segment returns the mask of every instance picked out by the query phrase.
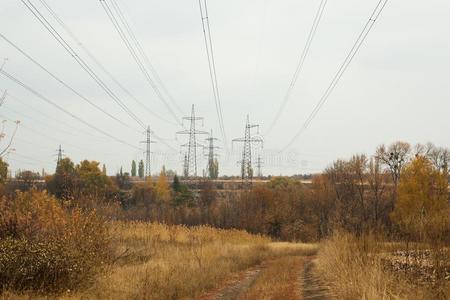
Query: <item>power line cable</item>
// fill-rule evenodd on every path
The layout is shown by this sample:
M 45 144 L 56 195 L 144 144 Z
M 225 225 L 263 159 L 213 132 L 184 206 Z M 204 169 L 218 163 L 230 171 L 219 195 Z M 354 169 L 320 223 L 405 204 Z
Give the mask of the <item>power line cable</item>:
M 266 133 L 266 135 L 270 133 L 273 130 L 281 115 L 285 109 L 288 102 L 291 97 L 294 88 L 296 84 L 310 50 L 313 41 L 322 18 L 327 2 L 327 0 L 321 0 L 319 7 L 317 11 L 311 28 L 305 45 L 300 56 L 300 58 L 295 71 L 291 79 L 290 84 L 282 102 L 273 120 Z
M 144 124 L 114 93 L 99 77 L 89 66 L 65 40 L 40 12 L 31 2 L 30 0 L 20 0 L 30 11 L 45 28 L 55 39 L 72 57 L 81 67 L 97 84 L 100 88 L 104 90 L 107 95 L 115 102 L 134 120 L 143 128 L 145 128 Z
M 154 67 L 145 51 L 143 49 L 140 42 L 137 38 L 127 20 L 116 0 L 110 0 L 112 4 L 114 9 L 118 15 L 128 34 L 131 38 L 144 61 L 146 63 L 155 79 L 163 91 L 167 96 L 179 113 L 183 115 L 185 114 L 183 110 L 179 106 L 166 87 L 158 73 Z
M 91 124 L 72 113 L 44 96 L 33 89 L 18 79 L 13 76 L 9 73 L 3 70 L 0 70 L 0 74 L 4 76 L 22 87 L 42 100 L 53 106 L 59 110 L 85 125 L 90 128 L 120 143 L 131 147 L 135 149 L 140 149 L 135 146 L 116 137 L 101 129 Z
M 311 113 L 300 129 L 291 140 L 283 149 L 282 151 L 284 151 L 290 147 L 297 139 L 309 126 L 329 97 L 339 82 L 341 78 L 356 55 L 363 44 L 368 35 L 372 29 L 376 21 L 379 17 L 387 4 L 388 0 L 379 0 L 378 4 L 373 11 L 371 15 L 346 58 L 335 75 L 333 79 L 319 101 L 316 105 Z
M 41 132 L 34 127 L 31 127 L 26 125 L 21 122 L 20 125 L 20 127 L 28 130 L 40 136 L 53 140 L 58 143 L 62 142 L 61 141 L 61 139 L 59 139 Z M 68 143 L 70 142 L 65 142 L 65 144 L 70 145 L 82 151 L 88 152 L 90 150 L 74 144 Z M 9 121 L 14 122 L 13 120 L 9 118 L 2 114 L 0 114 L 0 117 L 4 119 Z
M 47 10 L 57 22 L 66 32 L 72 39 L 99 68 L 129 97 L 142 107 L 149 113 L 155 117 L 161 120 L 170 124 L 178 126 L 179 125 L 164 118 L 158 114 L 153 111 L 144 104 L 135 96 L 108 70 L 106 68 L 95 56 L 80 40 L 67 25 L 59 16 L 48 4 L 45 0 L 39 0 L 41 3 Z
M 138 67 L 144 76 L 147 82 L 155 92 L 157 96 L 163 103 L 169 111 L 175 121 L 181 125 L 177 116 L 170 106 L 150 75 L 138 54 L 128 39 L 126 35 L 119 22 L 115 16 L 108 3 L 104 0 L 99 0 L 99 1 L 113 25 L 115 29 L 124 43 L 127 49 L 138 66 Z
M 119 119 L 113 115 L 109 113 L 101 107 L 96 104 L 91 100 L 84 96 L 64 81 L 58 77 L 47 68 L 45 67 L 27 53 L 19 47 L 4 35 L 0 33 L 0 37 L 29 60 L 54 79 L 66 88 L 73 92 L 76 95 L 102 113 L 106 115 L 110 118 L 118 122 L 122 125 L 133 129 L 132 127 Z
M 227 153 L 229 152 L 228 147 L 224 123 L 219 89 L 218 84 L 213 44 L 212 41 L 207 4 L 206 0 L 203 0 L 203 5 L 201 0 L 199 0 L 199 6 L 205 45 L 208 63 L 209 71 L 213 92 L 216 110 L 219 122 L 219 126 L 222 136 L 225 149 Z
M 55 121 L 56 123 L 63 124 L 67 127 L 78 132 L 82 132 L 84 134 L 89 135 L 93 137 L 97 137 L 92 132 L 86 131 L 71 125 L 55 118 L 49 114 L 43 112 L 43 111 L 36 108 L 30 105 L 25 101 L 22 100 L 16 96 L 9 94 L 10 99 L 11 98 L 15 100 L 14 101 L 18 102 L 24 106 L 28 107 L 29 108 L 41 115 L 47 119 Z M 20 112 L 15 112 L 18 113 Z

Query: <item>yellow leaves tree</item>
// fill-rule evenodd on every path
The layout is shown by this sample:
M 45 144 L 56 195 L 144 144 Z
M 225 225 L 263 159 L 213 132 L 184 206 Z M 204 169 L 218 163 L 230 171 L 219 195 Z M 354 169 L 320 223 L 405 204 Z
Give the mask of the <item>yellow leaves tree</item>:
M 404 169 L 398 190 L 398 199 L 394 210 L 391 216 L 393 222 L 397 224 L 401 230 L 412 238 L 426 239 L 435 242 L 442 240 L 449 225 L 449 210 L 447 190 L 448 183 L 445 175 L 433 166 L 431 162 L 426 158 L 421 156 L 416 156 Z
M 171 199 L 171 193 L 169 184 L 165 173 L 165 169 L 163 168 L 157 180 L 155 187 L 155 192 L 158 200 L 168 203 Z

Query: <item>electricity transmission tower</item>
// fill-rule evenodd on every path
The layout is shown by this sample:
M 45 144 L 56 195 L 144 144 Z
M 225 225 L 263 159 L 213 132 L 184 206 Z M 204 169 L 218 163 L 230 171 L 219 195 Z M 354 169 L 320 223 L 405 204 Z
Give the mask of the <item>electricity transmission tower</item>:
M 144 152 L 144 153 L 146 157 L 145 170 L 145 178 L 147 178 L 151 176 L 151 144 L 156 142 L 151 139 L 151 134 L 154 133 L 150 130 L 150 126 L 148 126 L 146 132 L 145 130 L 146 136 L 146 140 L 140 142 L 146 144 L 146 149 Z
M 261 144 L 261 148 L 263 145 L 263 140 L 261 136 L 259 136 L 259 125 L 252 125 L 249 120 L 249 116 L 247 114 L 247 120 L 245 128 L 245 134 L 243 138 L 233 139 L 233 142 L 240 142 L 244 143 L 242 158 L 241 165 L 242 181 L 244 189 L 250 188 L 252 184 L 253 173 L 252 162 L 252 144 Z M 252 135 L 251 131 L 253 128 L 257 128 L 257 135 Z
M 64 151 L 61 146 L 60 144 L 57 150 L 56 149 L 56 154 L 53 155 L 57 157 L 57 162 L 56 167 L 57 169 L 64 157 Z
M 59 145 L 59 147 L 57 151 L 57 166 L 58 166 L 63 158 L 63 152 L 64 152 L 61 147 L 61 145 Z
M 186 120 L 190 121 L 190 126 L 189 130 L 180 131 L 176 134 L 182 134 L 189 135 L 189 139 L 188 143 L 182 146 L 188 147 L 187 154 L 187 161 L 185 157 L 184 175 L 187 175 L 187 177 L 193 177 L 193 178 L 197 177 L 197 147 L 204 147 L 197 142 L 196 136 L 202 134 L 208 134 L 207 132 L 203 131 L 196 130 L 196 121 L 203 121 L 203 117 L 195 117 L 195 109 L 193 104 L 192 106 L 191 117 L 184 117 L 182 121 Z
M 262 171 L 263 162 L 260 155 L 258 155 L 257 162 L 256 161 L 257 169 L 257 175 L 260 179 L 263 176 Z
M 207 155 L 208 159 L 208 163 L 207 167 L 208 175 L 210 179 L 214 179 L 217 178 L 218 174 L 218 167 L 216 164 L 216 157 L 219 156 L 215 153 L 215 149 L 219 149 L 219 147 L 215 146 L 214 147 L 214 142 L 218 140 L 218 139 L 213 137 L 213 134 L 212 129 L 210 135 L 206 140 L 209 143 L 208 148 L 208 153 Z

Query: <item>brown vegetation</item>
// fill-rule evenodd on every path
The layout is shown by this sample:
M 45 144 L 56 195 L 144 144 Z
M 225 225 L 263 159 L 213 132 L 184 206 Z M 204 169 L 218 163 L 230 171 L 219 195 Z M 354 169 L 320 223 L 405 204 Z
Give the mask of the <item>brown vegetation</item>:
M 0 201 L 0 289 L 51 291 L 58 291 L 76 288 L 86 285 L 93 280 L 99 269 L 107 262 L 109 253 L 107 227 L 93 212 L 85 213 L 78 209 L 68 210 L 64 209 L 58 201 L 44 192 L 31 191 L 24 193 L 19 192 L 14 199 L 3 197 Z

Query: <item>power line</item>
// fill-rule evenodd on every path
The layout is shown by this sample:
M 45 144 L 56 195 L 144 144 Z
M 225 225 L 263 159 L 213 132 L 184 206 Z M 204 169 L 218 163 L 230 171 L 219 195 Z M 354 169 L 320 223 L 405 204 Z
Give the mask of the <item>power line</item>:
M 145 51 L 143 49 L 140 42 L 137 38 L 122 11 L 116 0 L 110 0 L 121 21 L 136 47 L 144 61 L 146 63 L 155 79 L 160 86 L 163 91 L 167 96 L 179 113 L 183 115 L 186 113 L 180 108 L 175 100 L 169 92 L 158 73 L 154 67 Z
M 55 39 L 69 54 L 80 66 L 97 84 L 111 99 L 115 102 L 134 120 L 143 128 L 145 128 L 144 123 L 128 108 L 100 78 L 66 41 L 39 11 L 31 2 L 30 0 L 20 0 L 30 11 L 45 28 Z
M 266 133 L 266 135 L 270 133 L 273 129 L 278 121 L 288 102 L 291 96 L 299 76 L 302 70 L 307 57 L 311 46 L 315 36 L 326 6 L 328 0 L 321 0 L 319 7 L 317 11 L 311 28 L 305 45 L 300 56 L 300 58 L 294 73 L 287 91 L 281 104 L 273 120 Z
M 119 17 L 120 21 L 115 16 L 108 3 L 104 0 L 99 0 L 108 17 L 131 55 L 133 59 L 144 76 L 147 82 L 155 92 L 158 98 L 162 101 L 173 117 L 176 122 L 179 122 L 178 117 L 172 109 L 150 75 L 148 71 L 143 62 L 143 59 L 139 57 L 139 55 L 133 47 L 120 23 L 127 29 L 124 30 L 128 30 L 124 20 Z M 112 6 L 116 14 L 120 15 L 118 6 Z
M 4 107 L 4 109 L 6 109 L 18 115 L 20 115 L 35 122 L 36 122 L 40 123 L 46 127 L 47 127 L 53 131 L 54 130 L 60 131 L 62 133 L 72 135 L 75 133 L 67 131 L 58 127 L 55 127 L 51 125 L 45 123 L 36 119 L 35 118 L 21 112 L 15 110 L 9 107 Z M 77 134 L 76 132 L 75 134 Z
M 102 108 L 94 103 L 93 101 L 84 96 L 64 81 L 59 78 L 36 60 L 19 47 L 4 35 L 0 33 L 0 37 L 14 48 L 33 63 L 41 69 L 66 88 L 73 92 L 76 95 L 102 113 L 106 115 L 112 119 L 127 127 L 132 128 L 128 125 Z
M 178 125 L 162 117 L 151 110 L 138 99 L 114 77 L 114 75 L 109 71 L 106 68 L 93 54 L 80 40 L 67 25 L 58 15 L 48 4 L 45 0 L 39 0 L 41 3 L 57 22 L 66 32 L 72 39 L 85 53 L 115 84 L 126 94 L 142 107 L 148 112 L 159 119 L 170 124 Z
M 53 136 L 48 135 L 45 133 L 43 133 L 35 128 L 36 127 L 30 127 L 26 125 L 21 122 L 20 127 L 28 130 L 32 132 L 36 135 L 36 134 L 43 137 L 47 138 L 54 141 L 59 142 L 62 140 L 60 139 L 56 138 Z M 77 145 L 66 142 L 66 144 L 70 145 L 73 147 L 78 149 L 82 151 L 89 151 L 88 149 L 81 147 L 80 147 Z M 1 117 L 5 120 L 7 120 L 13 122 L 15 121 L 11 119 L 1 114 L 0 113 L 0 117 Z
M 202 4 L 202 0 L 199 0 L 200 15 L 201 17 L 203 32 L 204 39 L 207 57 L 210 77 L 212 86 L 215 103 L 216 111 L 218 118 L 219 122 L 219 126 L 223 139 L 226 152 L 228 153 L 228 147 L 224 123 L 223 119 L 223 115 L 219 90 L 217 76 L 213 45 L 212 41 L 211 34 L 207 4 L 207 0 L 203 0 L 203 6 Z
M 4 70 L 0 70 L 0 74 L 4 76 L 22 87 L 42 100 L 53 106 L 59 110 L 80 122 L 94 130 L 120 143 L 131 147 L 136 149 L 140 149 L 135 146 L 118 138 L 99 128 L 91 124 L 72 113 L 62 107 L 54 102 L 45 97 L 27 85 Z
M 356 55 L 373 27 L 376 21 L 379 17 L 387 4 L 388 0 L 379 0 L 378 4 L 373 11 L 369 19 L 362 30 L 352 48 L 345 59 L 343 63 L 338 70 L 330 84 L 313 110 L 303 125 L 288 144 L 284 147 L 282 151 L 284 151 L 292 145 L 297 139 L 308 127 L 318 113 L 329 97 L 339 82 L 341 78 Z
M 25 101 L 24 101 L 17 97 L 9 93 L 9 97 L 22 104 L 22 105 L 27 107 L 31 109 L 41 115 L 47 119 L 52 120 L 57 123 L 59 124 L 63 124 L 67 127 L 77 132 L 80 132 L 84 134 L 89 135 L 93 137 L 96 137 L 92 132 L 86 131 L 71 125 L 55 118 L 49 114 L 45 113 L 41 110 L 35 108 Z M 25 117 L 32 118 L 24 114 L 13 110 L 8 106 L 7 108 L 18 114 L 23 114 Z
M 34 160 L 26 161 L 14 158 L 8 157 L 7 157 L 6 161 L 10 161 L 10 160 L 21 163 L 28 165 L 38 166 L 41 167 L 43 162 L 38 161 Z M 45 163 L 47 167 L 51 165 L 53 163 L 47 162 L 45 162 Z

